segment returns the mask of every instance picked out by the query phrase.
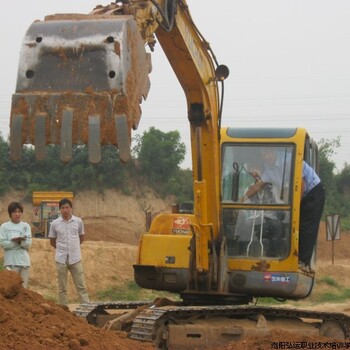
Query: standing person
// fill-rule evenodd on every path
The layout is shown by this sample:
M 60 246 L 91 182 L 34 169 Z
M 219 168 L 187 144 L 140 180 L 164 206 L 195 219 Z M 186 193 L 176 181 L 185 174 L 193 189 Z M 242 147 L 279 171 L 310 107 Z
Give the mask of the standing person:
M 302 195 L 300 211 L 299 248 L 299 268 L 311 272 L 310 263 L 317 238 L 319 226 L 323 211 L 325 202 L 325 191 L 320 179 L 314 170 L 303 160 L 302 169 Z
M 52 222 L 49 233 L 50 243 L 56 250 L 55 258 L 58 283 L 58 303 L 62 305 L 67 305 L 67 279 L 68 271 L 70 271 L 75 286 L 81 303 L 89 303 L 89 299 L 85 284 L 83 268 L 81 258 L 81 251 L 80 246 L 84 239 L 84 227 L 82 219 L 73 215 L 72 214 L 72 203 L 68 198 L 63 198 L 59 203 L 59 208 L 62 215 Z
M 8 212 L 10 219 L 10 221 L 3 223 L 0 228 L 0 245 L 4 250 L 4 265 L 7 270 L 11 270 L 17 272 L 21 277 L 23 282 L 22 283 L 23 287 L 27 288 L 28 284 L 30 263 L 30 258 L 28 250 L 32 243 L 31 233 L 31 229 L 28 223 L 21 221 L 23 210 L 23 206 L 18 202 L 11 202 L 8 206 Z

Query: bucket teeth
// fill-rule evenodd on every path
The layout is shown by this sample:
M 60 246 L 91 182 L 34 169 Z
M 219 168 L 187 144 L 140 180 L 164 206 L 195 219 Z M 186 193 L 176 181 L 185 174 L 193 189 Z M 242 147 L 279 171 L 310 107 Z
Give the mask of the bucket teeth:
M 11 159 L 15 160 L 19 160 L 21 158 L 22 144 L 22 135 L 23 119 L 23 115 L 17 114 L 13 116 L 10 131 L 10 153 Z
M 72 130 L 73 116 L 73 112 L 70 110 L 64 110 L 63 113 L 62 117 L 61 136 L 60 153 L 60 157 L 61 161 L 66 162 L 70 161 L 72 158 Z
M 72 149 L 73 145 L 89 144 L 89 160 L 94 163 L 101 161 L 101 145 L 114 145 L 120 148 L 120 160 L 126 162 L 131 158 L 130 147 L 131 129 L 136 129 L 141 116 L 140 102 L 147 96 L 150 85 L 148 75 L 151 69 L 150 55 L 145 52 L 143 40 L 136 24 L 131 16 L 120 16 L 104 18 L 90 16 L 79 16 L 75 19 L 64 18 L 58 15 L 52 20 L 34 22 L 28 30 L 24 39 L 20 56 L 16 92 L 12 97 L 10 130 L 11 140 L 11 159 L 20 159 L 22 144 L 34 144 L 36 149 L 35 154 L 37 159 L 45 159 L 47 144 L 60 144 L 60 159 L 65 162 L 71 161 L 73 153 Z
M 45 159 L 46 153 L 46 125 L 47 115 L 45 114 L 40 114 L 35 116 L 35 156 L 37 160 L 41 160 Z
M 119 157 L 121 161 L 125 163 L 129 161 L 131 157 L 130 147 L 128 134 L 129 134 L 127 122 L 127 119 L 125 115 L 116 115 L 115 118 L 115 124 L 118 143 L 119 153 Z
M 101 161 L 101 155 L 100 134 L 100 117 L 98 116 L 90 116 L 89 119 L 89 139 L 88 143 L 89 151 L 89 159 L 91 163 L 97 163 Z

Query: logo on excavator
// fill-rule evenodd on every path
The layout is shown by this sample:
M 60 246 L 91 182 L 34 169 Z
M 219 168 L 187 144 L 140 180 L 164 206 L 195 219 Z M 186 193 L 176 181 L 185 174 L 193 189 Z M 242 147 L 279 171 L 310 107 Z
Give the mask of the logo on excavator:
M 285 274 L 279 274 L 265 273 L 264 276 L 264 282 L 269 283 L 290 283 L 290 276 L 286 276 Z
M 173 219 L 172 232 L 174 234 L 188 234 L 190 231 L 190 221 L 188 218 L 184 217 L 177 217 Z

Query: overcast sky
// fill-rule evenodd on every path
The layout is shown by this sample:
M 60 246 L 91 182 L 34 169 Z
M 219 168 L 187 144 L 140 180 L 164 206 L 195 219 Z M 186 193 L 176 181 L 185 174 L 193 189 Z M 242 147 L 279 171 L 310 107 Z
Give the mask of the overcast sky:
M 219 62 L 228 65 L 231 75 L 225 82 L 225 100 L 222 126 L 237 126 L 306 127 L 316 142 L 322 138 L 333 139 L 340 135 L 341 145 L 334 159 L 339 170 L 343 168 L 344 162 L 350 162 L 350 0 L 339 0 L 188 0 L 189 8 L 198 28 L 210 43 Z M 8 1 L 0 14 L 1 69 L 0 74 L 0 131 L 8 137 L 11 96 L 15 88 L 19 53 L 22 40 L 27 29 L 35 19 L 42 19 L 46 14 L 61 13 L 87 13 L 98 4 L 108 4 L 94 0 L 29 0 Z M 184 94 L 158 44 L 152 56 L 151 90 L 147 100 L 142 105 L 143 114 L 138 131 L 142 132 L 153 126 L 164 131 L 179 130 L 188 150 L 183 167 L 191 167 L 189 131 Z

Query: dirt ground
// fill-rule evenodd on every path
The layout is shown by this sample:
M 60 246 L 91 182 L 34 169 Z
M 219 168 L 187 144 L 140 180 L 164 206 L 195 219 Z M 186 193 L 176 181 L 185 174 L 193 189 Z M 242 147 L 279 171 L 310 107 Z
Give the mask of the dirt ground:
M 22 288 L 18 276 L 14 273 L 7 271 L 0 272 L 0 349 L 13 349 L 17 350 L 32 349 L 97 349 L 101 350 L 118 349 L 153 349 L 151 344 L 137 342 L 127 339 L 125 333 L 101 330 L 89 325 L 83 320 L 77 318 L 68 310 L 56 305 L 56 277 L 54 261 L 54 252 L 47 239 L 34 239 L 30 252 L 32 265 L 30 272 L 29 290 Z M 133 271 L 132 266 L 136 259 L 138 235 L 144 230 L 144 205 L 140 204 L 144 197 L 138 201 L 115 194 L 108 199 L 91 194 L 83 196 L 89 199 L 89 205 L 83 205 L 83 197 L 78 197 L 74 207 L 75 213 L 83 218 L 86 225 L 86 240 L 81 248 L 87 286 L 92 301 L 97 300 L 97 292 L 133 280 Z M 350 286 L 350 233 L 341 235 L 341 241 L 335 241 L 335 262 L 332 266 L 332 243 L 326 241 L 324 227 L 322 227 L 319 237 L 318 249 L 317 280 L 313 296 L 328 290 L 329 286 L 319 282 L 322 278 L 329 277 L 345 287 Z M 230 343 L 214 350 L 248 350 L 253 349 L 265 350 L 275 348 L 280 348 L 277 342 L 294 343 L 294 348 L 302 348 L 299 342 L 329 342 L 333 339 L 301 335 L 297 337 L 279 329 L 270 336 L 246 339 L 237 343 Z M 339 303 L 314 305 L 312 297 L 300 303 L 300 307 L 325 311 L 342 312 L 350 315 L 350 303 Z M 166 210 L 170 205 L 157 199 L 153 202 L 149 194 L 147 200 L 151 203 L 153 213 Z M 70 280 L 68 291 L 71 304 L 77 302 L 75 290 Z M 6 216 L 5 201 L 0 204 L 0 218 L 3 222 Z M 28 203 L 25 208 L 27 215 L 26 221 L 30 222 L 30 207 Z M 0 250 L 0 258 L 4 254 Z
M 126 339 L 125 334 L 108 331 L 91 326 L 84 321 L 75 316 L 66 308 L 61 307 L 52 302 L 45 299 L 39 294 L 22 287 L 19 275 L 11 271 L 0 271 L 0 349 L 27 350 L 68 349 L 77 350 L 81 349 L 102 350 L 123 349 L 127 350 L 150 349 L 154 348 L 149 344 L 145 343 L 137 343 L 134 341 Z

